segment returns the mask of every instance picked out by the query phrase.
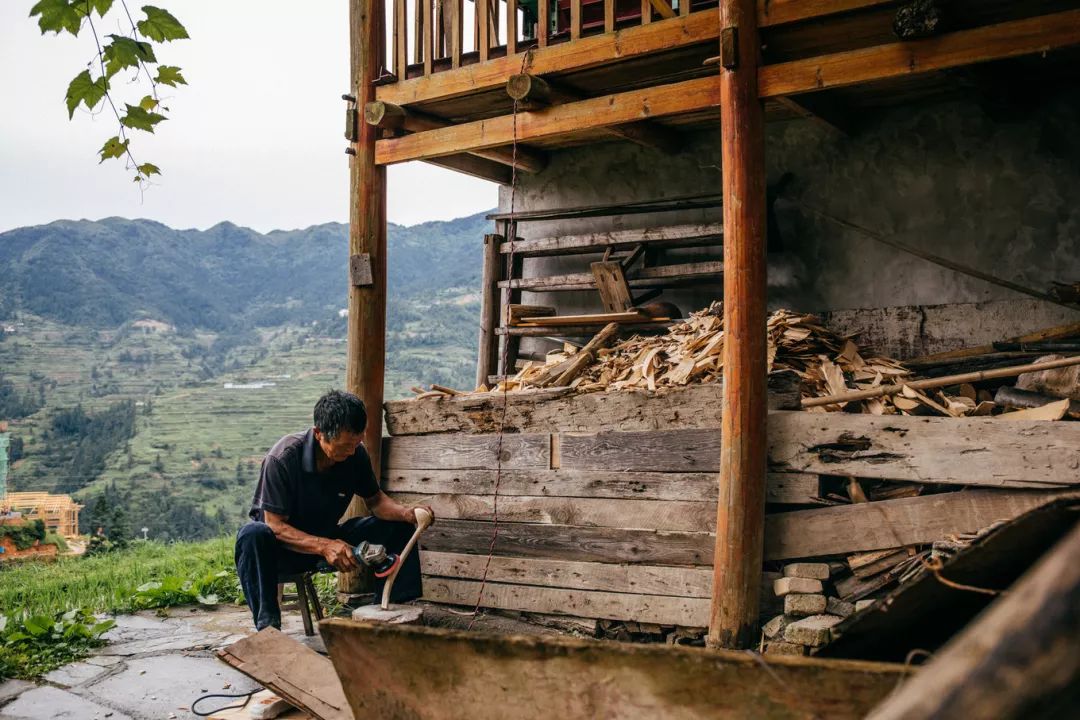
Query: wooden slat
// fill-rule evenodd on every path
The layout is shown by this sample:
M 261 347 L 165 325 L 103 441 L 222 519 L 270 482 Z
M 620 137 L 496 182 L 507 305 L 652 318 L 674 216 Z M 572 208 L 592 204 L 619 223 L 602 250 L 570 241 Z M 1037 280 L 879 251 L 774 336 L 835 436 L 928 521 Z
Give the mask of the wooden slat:
M 632 276 L 626 280 L 631 288 L 667 287 L 669 283 L 676 283 L 691 280 L 722 276 L 724 264 L 720 261 L 705 261 L 700 262 L 641 268 L 632 272 Z M 596 288 L 595 280 L 591 273 L 572 273 L 572 274 L 512 279 L 500 282 L 500 287 L 537 291 L 562 291 L 591 290 Z
M 507 27 L 506 40 L 507 56 L 512 56 L 518 52 L 518 0 L 506 0 L 507 4 L 507 10 L 506 29 Z
M 476 27 L 477 31 L 474 36 L 476 40 L 477 47 L 480 62 L 487 62 L 491 45 L 490 21 L 489 17 L 491 10 L 491 4 L 492 0 L 474 0 Z
M 423 62 L 424 58 L 424 46 L 423 41 L 426 26 L 423 8 L 426 0 L 414 0 L 413 7 L 413 36 L 414 40 L 413 53 L 413 63 L 419 64 Z
M 434 41 L 435 29 L 433 25 L 432 12 L 432 3 L 439 0 L 419 0 L 422 4 L 421 22 L 424 30 L 422 37 L 423 41 L 417 41 L 418 47 L 422 48 L 423 66 L 423 71 L 426 76 L 432 73 L 434 54 Z
M 683 720 L 753 718 L 823 718 L 845 720 L 863 718 L 875 704 L 892 692 L 908 673 L 903 665 L 797 657 L 769 656 L 768 661 L 744 652 L 709 652 L 696 648 L 564 638 L 514 636 L 330 619 L 319 626 L 356 719 L 380 717 L 488 720 L 549 720 L 553 718 L 609 718 Z
M 408 65 L 408 32 L 406 0 L 394 0 L 394 72 L 398 79 L 405 79 Z
M 448 14 L 450 25 L 450 36 L 449 40 L 451 64 L 451 68 L 457 68 L 461 65 L 463 29 L 463 0 L 449 0 L 448 7 Z M 378 95 L 376 90 L 378 99 L 385 99 Z
M 689 15 L 691 11 L 691 0 L 678 0 L 679 4 L 679 14 L 683 16 Z
M 582 19 L 581 0 L 570 0 L 570 34 L 571 40 L 578 40 L 581 36 L 581 27 Z
M 1080 486 L 1080 424 L 1039 421 L 1001 423 L 992 418 L 958 418 L 855 415 L 842 413 L 777 412 L 769 415 L 769 460 L 771 469 L 873 478 L 880 477 L 919 482 L 1022 488 Z
M 652 623 L 703 627 L 708 621 L 708 599 L 587 591 L 489 582 L 484 586 L 482 606 L 491 608 L 595 618 L 621 619 Z M 441 578 L 427 578 L 424 582 L 424 600 L 473 607 L 479 596 L 481 582 Z
M 549 468 L 550 464 L 550 441 L 548 435 L 528 434 L 514 434 L 502 437 L 475 435 L 470 436 L 452 435 L 421 437 L 400 437 L 385 445 L 387 449 L 385 464 L 386 468 L 435 469 L 495 468 L 496 464 L 496 449 L 501 450 L 503 469 Z
M 585 435 L 563 434 L 560 440 L 560 468 L 582 470 L 689 472 L 706 472 L 719 470 L 720 431 L 715 428 L 672 431 L 623 432 L 610 432 Z
M 650 0 L 641 0 L 640 19 L 642 26 L 652 23 L 652 5 Z
M 722 224 L 718 223 L 690 224 L 638 229 L 621 230 L 503 242 L 499 251 L 505 254 L 512 252 L 521 257 L 545 256 L 597 252 L 610 248 L 614 250 L 627 249 L 642 243 L 670 246 L 700 244 L 719 245 L 722 238 Z
M 506 335 L 513 338 L 522 337 L 552 337 L 575 338 L 587 338 L 592 336 L 603 327 L 605 323 L 590 323 L 592 324 L 519 327 L 496 327 L 496 335 Z M 672 321 L 651 321 L 649 322 L 623 323 L 619 326 L 626 332 L 665 329 L 672 325 Z
M 526 496 L 505 496 L 499 496 L 498 501 L 499 523 L 534 523 L 539 524 L 694 532 L 711 531 L 715 526 L 715 503 L 702 501 L 667 501 L 632 499 L 567 498 Z M 394 493 L 394 499 L 411 506 L 428 504 L 439 519 L 478 520 L 493 520 L 495 503 L 493 495 Z
M 633 305 L 633 301 L 622 264 L 620 261 L 592 262 L 590 268 L 604 307 L 605 311 L 609 313 L 624 313 Z
M 941 494 L 766 515 L 765 556 L 767 560 L 784 560 L 869 551 L 907 545 L 930 543 L 953 534 L 979 531 L 1000 520 L 1010 520 L 1063 497 L 1080 497 L 1080 493 L 1069 491 L 1052 492 L 1040 491 L 969 490 Z
M 685 532 L 619 529 L 518 523 L 500 525 L 495 554 L 508 556 L 616 563 L 676 565 L 708 565 L 712 562 L 713 538 L 708 532 Z M 486 554 L 491 543 L 492 522 L 439 519 L 424 534 L 423 547 L 437 551 L 479 554 Z
M 489 566 L 486 555 L 426 551 L 421 555 L 422 571 L 427 575 L 469 580 L 478 580 L 484 577 L 485 567 L 488 581 L 572 589 L 659 595 L 672 595 L 693 598 L 709 598 L 712 576 L 709 568 L 632 565 L 493 556 Z M 762 581 L 771 583 L 771 577 Z
M 610 33 L 614 31 L 615 27 L 615 0 L 603 0 L 604 4 L 604 29 L 605 33 Z
M 582 498 L 633 498 L 645 500 L 696 501 L 716 501 L 717 491 L 714 473 L 681 473 L 580 471 L 560 469 L 548 471 L 503 471 L 499 483 L 499 497 L 519 496 L 573 497 Z M 392 469 L 384 472 L 382 488 L 396 497 L 403 494 L 465 493 L 479 495 L 494 494 L 497 473 L 492 470 L 422 470 Z M 818 476 L 792 473 L 769 473 L 767 487 L 767 502 L 782 504 L 807 504 L 819 494 Z
M 795 94 L 938 70 L 1052 50 L 1080 43 L 1080 10 L 1066 11 L 950 33 L 920 40 L 906 41 L 766 66 L 759 71 L 759 97 L 764 98 Z
M 550 4 L 551 0 L 538 0 L 538 15 L 537 42 L 539 48 L 543 48 L 548 47 L 550 26 Z M 515 67 L 510 63 L 506 63 L 506 68 L 498 75 L 498 79 L 489 87 L 496 87 L 505 82 L 505 78 L 514 72 L 520 71 L 519 66 Z M 458 92 L 468 92 L 463 87 Z M 532 61 L 535 63 L 535 54 Z M 530 66 L 535 68 L 534 64 Z
M 504 399 L 501 393 L 467 394 L 450 397 L 385 402 L 385 423 L 391 435 L 425 435 L 439 433 L 495 433 L 501 427 L 507 432 L 595 432 L 618 429 L 623 431 L 709 427 L 719 427 L 721 418 L 720 383 L 705 383 L 663 389 L 653 392 L 642 390 L 579 394 L 556 388 L 539 391 L 510 392 Z M 770 384 L 766 402 L 769 409 L 792 409 L 798 406 L 799 391 L 792 373 L 775 373 L 769 377 Z

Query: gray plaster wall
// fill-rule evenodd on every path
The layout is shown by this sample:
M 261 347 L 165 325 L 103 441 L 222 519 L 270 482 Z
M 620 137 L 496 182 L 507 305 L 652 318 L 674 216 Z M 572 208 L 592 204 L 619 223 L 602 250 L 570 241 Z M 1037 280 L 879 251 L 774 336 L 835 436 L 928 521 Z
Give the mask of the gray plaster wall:
M 1015 299 L 1022 296 L 890 248 L 807 212 L 804 204 L 980 270 L 1044 291 L 1051 281 L 1080 281 L 1080 92 L 1045 100 L 1014 117 L 992 116 L 976 101 L 960 100 L 897 108 L 867 118 L 853 136 L 843 136 L 809 119 L 767 125 L 766 163 L 770 184 L 789 171 L 795 177 L 776 207 L 783 247 L 769 259 L 770 306 L 812 311 Z M 709 131 L 690 136 L 685 151 L 675 157 L 623 142 L 568 149 L 554 154 L 547 170 L 535 176 L 520 175 L 513 202 L 517 211 L 677 197 L 720 190 L 719 132 Z M 712 210 L 523 224 L 518 234 L 527 238 L 599 230 L 721 220 L 720 208 Z M 596 293 L 527 294 L 524 301 L 558 305 L 563 311 L 600 311 Z M 586 271 L 594 256 L 531 259 L 525 266 L 526 275 Z M 664 295 L 687 311 L 701 307 L 723 294 L 718 285 Z M 499 207 L 510 210 L 511 189 L 502 187 Z

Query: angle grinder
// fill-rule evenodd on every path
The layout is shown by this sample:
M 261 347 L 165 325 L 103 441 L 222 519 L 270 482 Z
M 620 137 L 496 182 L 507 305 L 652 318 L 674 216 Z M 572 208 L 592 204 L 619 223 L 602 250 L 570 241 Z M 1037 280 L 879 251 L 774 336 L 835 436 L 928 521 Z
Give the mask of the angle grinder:
M 352 553 L 357 562 L 363 566 L 372 568 L 375 576 L 381 579 L 392 575 L 401 562 L 401 557 L 394 553 L 388 552 L 385 546 L 368 542 L 362 541 L 352 549 Z M 319 564 L 319 569 L 323 571 L 330 571 L 334 569 L 322 559 Z

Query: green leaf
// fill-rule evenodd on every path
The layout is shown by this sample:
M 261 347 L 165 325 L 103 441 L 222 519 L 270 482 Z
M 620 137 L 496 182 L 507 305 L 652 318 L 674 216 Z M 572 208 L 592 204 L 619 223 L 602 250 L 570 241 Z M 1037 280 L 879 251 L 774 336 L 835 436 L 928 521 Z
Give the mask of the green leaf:
M 163 9 L 148 5 L 141 8 L 146 15 L 146 19 L 141 21 L 137 25 L 138 31 L 155 42 L 166 42 L 179 39 L 189 38 L 187 31 L 181 23 L 170 13 Z
M 23 626 L 32 637 L 40 637 L 47 634 L 51 631 L 53 624 L 52 618 L 45 616 L 35 616 L 26 618 L 23 622 Z
M 148 111 L 153 110 L 158 106 L 158 102 L 153 96 L 147 95 L 139 102 L 139 106 L 143 109 Z
M 147 177 L 155 174 L 160 175 L 161 173 L 160 169 L 152 163 L 144 163 L 137 166 L 137 169 L 140 174 Z
M 99 163 L 111 158 L 121 158 L 127 153 L 130 140 L 121 140 L 118 135 L 107 140 L 99 152 L 101 159 Z
M 73 116 L 75 110 L 82 102 L 91 112 L 105 96 L 108 86 L 107 80 L 103 77 L 96 80 L 92 79 L 88 70 L 84 70 L 70 82 L 66 95 L 66 101 L 70 120 Z
M 114 627 L 116 623 L 114 619 L 108 619 L 103 621 L 102 621 L 95 624 L 89 628 L 89 634 L 94 637 L 97 637 L 106 632 Z
M 121 118 L 121 122 L 124 126 L 135 129 L 140 129 L 153 133 L 155 125 L 166 119 L 164 115 L 148 111 L 140 107 L 125 104 L 126 111 L 125 116 Z
M 138 41 L 122 36 L 110 34 L 111 42 L 105 46 L 103 53 L 106 64 L 106 76 L 110 78 L 126 67 L 137 67 L 140 62 L 147 63 L 153 63 L 157 62 L 153 49 L 150 43 Z
M 151 581 L 141 585 L 136 588 L 136 591 L 140 593 L 144 593 L 161 588 L 162 585 L 161 582 L 155 581 Z
M 52 31 L 58 34 L 65 30 L 77 36 L 81 26 L 83 15 L 79 8 L 80 4 L 78 0 L 71 2 L 67 0 L 40 0 L 31 8 L 30 17 L 38 16 L 38 23 L 42 34 Z
M 181 84 L 188 84 L 181 74 L 181 68 L 174 66 L 169 66 L 163 65 L 158 67 L 158 72 L 154 82 L 175 87 Z
M 82 0 L 89 4 L 91 8 L 97 11 L 99 15 L 103 17 L 110 9 L 115 1 L 113 0 Z

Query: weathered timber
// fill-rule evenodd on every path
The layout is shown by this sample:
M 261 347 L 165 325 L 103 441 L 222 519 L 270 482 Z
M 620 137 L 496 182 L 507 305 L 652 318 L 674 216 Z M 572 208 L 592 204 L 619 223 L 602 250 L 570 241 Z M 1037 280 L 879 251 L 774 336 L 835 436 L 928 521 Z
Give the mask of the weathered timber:
M 633 304 L 630 291 L 626 280 L 624 267 L 620 261 L 601 261 L 591 263 L 590 268 L 604 307 L 605 311 L 611 313 L 626 312 Z
M 323 656 L 271 627 L 254 634 L 218 651 L 218 657 L 232 667 L 270 689 L 296 707 L 316 717 L 326 720 L 351 720 L 351 715 L 339 680 L 332 671 L 331 662 Z
M 463 153 L 454 155 L 448 155 L 429 159 L 424 162 L 503 185 L 511 185 L 512 175 L 512 169 L 495 161 L 484 158 L 477 155 Z
M 685 473 L 580 471 L 560 469 L 544 471 L 503 471 L 499 483 L 499 498 L 516 495 L 548 497 L 614 498 L 689 501 L 715 501 L 717 490 L 714 473 Z M 391 493 L 454 494 L 491 495 L 494 491 L 496 476 L 495 470 L 435 470 L 389 469 L 383 473 L 382 488 Z M 818 475 L 798 473 L 769 473 L 767 480 L 767 502 L 781 504 L 813 504 L 813 498 L 819 495 Z
M 665 247 L 697 246 L 701 245 L 718 246 L 722 237 L 722 225 L 718 223 L 704 224 L 691 224 L 639 229 L 623 230 L 502 242 L 500 249 L 503 254 L 512 252 L 523 257 L 546 256 L 599 252 L 607 249 L 618 250 L 628 249 L 643 243 L 661 245 Z
M 712 536 L 706 532 L 673 532 L 516 523 L 501 524 L 494 552 L 504 556 L 617 563 L 633 563 L 655 565 L 708 565 L 712 559 Z M 440 519 L 425 532 L 423 547 L 437 551 L 461 553 L 486 553 L 492 538 L 492 524 L 488 522 L 462 520 Z
M 549 436 L 538 434 L 510 434 L 500 440 L 495 436 L 458 436 L 400 437 L 387 445 L 389 449 L 383 463 L 386 468 L 438 469 L 493 468 L 497 465 L 496 451 L 501 448 L 502 458 L 501 467 L 507 469 L 550 468 L 550 443 Z
M 485 583 L 482 597 L 480 593 L 481 583 L 476 581 L 429 577 L 424 580 L 424 600 L 474 607 L 479 597 L 482 606 L 499 609 L 606 619 L 630 619 L 640 622 L 698 627 L 704 627 L 708 619 L 708 599 L 700 598 L 575 590 L 571 589 L 500 583 L 489 580 Z
M 769 415 L 769 463 L 772 470 L 990 487 L 1033 488 L 1069 487 L 1080 484 L 1080 425 L 1039 421 L 998 422 L 995 418 L 955 418 L 858 415 L 840 413 L 775 412 Z
M 584 324 L 569 324 L 565 325 L 500 327 L 496 328 L 496 335 L 505 335 L 513 339 L 521 337 L 567 337 L 582 338 L 591 336 L 605 325 L 607 321 Z M 668 328 L 672 325 L 672 321 L 664 321 L 644 320 L 639 322 L 629 323 L 620 323 L 620 329 L 625 334 L 648 330 L 659 330 Z
M 1080 593 L 1080 524 L 1076 527 L 999 599 L 932 658 L 926 666 L 868 716 L 873 720 L 955 717 L 1000 720 L 1040 717 L 1059 717 L 1075 710 L 1080 694 Z
M 1050 396 L 1009 386 L 1003 386 L 998 388 L 994 396 L 994 402 L 1001 407 L 1023 409 L 1038 408 L 1051 403 L 1058 402 L 1060 398 Z M 1080 419 L 1080 401 L 1070 400 L 1066 416 L 1076 419 Z
M 765 517 L 765 555 L 770 561 L 844 554 L 932 542 L 951 534 L 978 531 L 998 521 L 1014 519 L 1031 510 L 1066 497 L 1080 497 L 1076 492 L 972 490 L 774 514 Z
M 676 429 L 698 427 L 719 427 L 721 414 L 721 382 L 662 389 L 654 392 L 635 390 L 567 395 L 565 390 L 511 392 L 506 395 L 506 410 L 504 415 L 502 394 L 476 394 L 436 399 L 391 401 L 384 404 L 386 425 L 391 435 L 404 435 L 459 432 L 470 433 L 494 433 L 502 426 L 506 432 L 537 432 Z M 770 376 L 766 405 L 771 410 L 798 408 L 799 393 L 794 374 L 776 373 Z
M 745 653 L 713 652 L 695 648 L 627 644 L 568 638 L 508 637 L 431 628 L 366 624 L 330 619 L 319 626 L 356 718 L 364 717 L 491 720 L 504 718 L 509 707 L 520 720 L 545 720 L 551 717 L 614 717 L 638 720 L 663 717 L 669 720 L 688 720 L 701 718 L 822 717 L 838 720 L 857 719 L 888 693 L 907 672 L 899 665 L 793 657 L 770 658 L 767 665 Z
M 484 250 L 482 264 L 481 293 L 481 312 L 478 347 L 478 357 L 475 387 L 479 387 L 487 382 L 487 378 L 497 367 L 499 346 L 497 337 L 494 332 L 500 316 L 499 297 L 496 284 L 505 274 L 505 263 L 498 251 L 499 239 L 497 235 L 487 234 L 484 237 Z
M 713 428 L 672 431 L 620 432 L 604 432 L 585 435 L 567 434 L 560 436 L 561 467 L 565 469 L 627 471 L 701 472 L 719 469 L 721 439 L 719 430 Z
M 641 268 L 630 273 L 626 283 L 632 288 L 669 287 L 671 284 L 722 276 L 724 264 L 720 261 L 704 261 L 693 263 L 687 263 Z M 597 286 L 592 273 L 573 273 L 561 275 L 518 278 L 501 281 L 498 286 L 537 292 L 595 290 Z
M 693 532 L 712 529 L 715 518 L 715 503 L 705 501 L 661 501 L 657 500 L 532 496 L 504 496 L 500 493 L 498 500 L 499 523 L 527 523 Z M 488 520 L 493 519 L 494 495 L 450 494 L 418 494 L 396 492 L 394 498 L 408 505 L 429 505 L 439 519 Z

